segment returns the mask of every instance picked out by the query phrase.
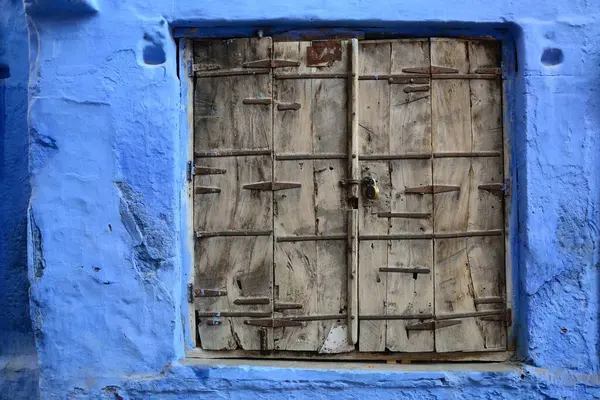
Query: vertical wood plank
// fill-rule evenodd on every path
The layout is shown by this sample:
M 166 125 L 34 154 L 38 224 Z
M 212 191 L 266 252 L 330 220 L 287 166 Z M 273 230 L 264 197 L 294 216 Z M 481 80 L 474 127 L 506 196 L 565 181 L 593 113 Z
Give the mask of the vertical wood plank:
M 359 83 L 358 79 L 359 71 L 359 46 L 357 38 L 350 41 L 350 70 L 348 82 L 348 126 L 349 130 L 348 147 L 348 180 L 358 180 L 360 177 L 359 161 L 358 157 L 359 153 L 359 135 L 358 131 L 359 125 L 359 105 L 358 101 L 359 91 Z M 359 199 L 360 186 L 357 184 L 352 184 L 348 186 L 348 199 Z
M 388 315 L 406 315 L 433 314 L 433 296 L 432 273 L 424 274 L 392 273 L 393 272 L 383 273 L 387 279 L 387 294 L 386 309 Z M 418 323 L 418 320 L 387 320 L 386 348 L 392 351 L 412 352 L 421 351 L 434 351 L 434 336 L 433 331 L 407 331 L 405 327 Z M 402 241 L 391 241 L 388 254 L 388 266 L 399 268 L 425 268 L 432 269 L 433 251 L 433 244 L 431 240 L 406 240 Z
M 347 264 L 347 299 L 348 304 L 347 309 L 348 318 L 347 320 L 349 339 L 350 344 L 355 345 L 358 341 L 358 295 L 359 275 L 358 270 L 359 266 L 358 251 L 359 236 L 358 225 L 358 209 L 351 209 L 348 213 L 349 223 L 348 221 Z
M 470 115 L 470 93 L 468 80 L 452 79 L 436 79 L 431 82 L 433 134 L 433 152 L 472 152 L 471 120 Z M 454 68 L 460 73 L 468 73 L 469 67 L 466 41 L 457 39 L 431 39 L 431 65 L 441 67 Z
M 271 98 L 271 74 L 252 76 L 196 77 L 194 95 L 194 150 L 200 152 L 219 150 L 268 149 L 272 147 L 272 105 L 245 105 L 242 100 L 250 98 Z M 195 307 L 198 312 L 226 313 L 231 312 L 271 312 L 272 304 L 235 304 L 236 300 L 251 297 L 272 298 L 273 242 L 271 236 L 249 236 L 245 237 L 214 237 L 197 239 L 195 245 L 195 290 L 215 289 L 227 292 L 225 296 L 195 298 Z M 215 175 L 197 175 L 194 179 L 194 230 L 209 232 L 238 230 L 259 231 L 272 230 L 272 193 L 251 191 L 241 187 L 247 183 L 271 180 L 272 168 L 270 157 L 250 157 L 197 158 L 196 166 L 224 169 L 226 173 Z M 247 39 L 195 41 L 194 46 L 194 68 L 200 72 L 242 70 L 246 62 L 270 58 L 271 38 Z M 199 317 L 197 327 L 201 347 L 207 350 L 235 349 L 260 350 L 259 328 L 244 324 L 245 317 Z M 201 194 L 195 191 L 204 187 L 217 187 L 221 192 Z M 269 337 L 272 337 L 272 328 L 267 328 Z M 267 344 L 272 348 L 272 341 Z
M 504 303 L 480 304 L 479 298 L 502 298 L 505 290 L 503 256 L 503 237 L 471 237 L 451 239 L 436 239 L 434 247 L 435 293 L 435 315 L 463 313 L 493 309 L 504 309 Z M 465 151 L 502 151 L 502 134 L 500 88 L 496 81 L 464 81 L 458 80 L 454 83 L 444 80 L 435 80 L 432 84 L 433 142 L 434 150 L 442 152 Z M 434 218 L 435 232 L 461 232 L 472 230 L 503 229 L 502 192 L 489 184 L 502 184 L 503 178 L 502 158 L 475 158 L 460 158 L 435 159 L 433 166 L 433 184 L 460 186 L 460 191 L 434 194 Z M 475 317 L 461 319 L 461 324 L 435 330 L 435 347 L 437 352 L 499 350 L 506 349 L 506 333 L 503 327 L 504 322 Z M 481 67 L 494 67 L 499 59 L 493 57 L 494 51 L 482 42 L 478 43 L 444 39 L 432 41 L 432 65 L 455 68 L 461 73 L 472 72 Z
M 371 241 L 359 240 L 359 316 L 372 315 L 386 315 L 386 309 L 385 305 L 386 299 L 386 279 L 379 271 L 380 267 L 387 266 L 387 249 L 388 245 L 386 241 Z M 385 351 L 386 341 L 386 320 L 359 320 L 359 350 L 365 352 L 370 352 Z
M 359 81 L 358 107 L 359 119 L 358 125 L 360 154 L 389 154 L 389 140 L 390 87 L 388 80 L 363 80 Z M 391 46 L 389 42 L 367 42 L 360 45 L 359 54 L 359 75 L 368 75 L 389 74 L 391 66 L 390 54 Z
M 242 312 L 253 311 L 270 312 L 272 304 L 248 305 L 240 305 L 233 303 L 236 299 L 246 297 L 264 297 L 271 298 L 273 253 L 272 253 L 272 237 L 215 237 L 200 240 L 196 246 L 196 266 L 195 289 L 214 289 L 226 291 L 227 296 L 209 297 L 196 297 L 195 302 L 196 310 L 200 312 Z M 214 326 L 198 322 L 199 335 L 202 347 L 206 350 L 237 349 L 260 350 L 260 343 L 255 328 L 244 324 L 242 319 L 225 318 L 212 318 L 222 324 Z

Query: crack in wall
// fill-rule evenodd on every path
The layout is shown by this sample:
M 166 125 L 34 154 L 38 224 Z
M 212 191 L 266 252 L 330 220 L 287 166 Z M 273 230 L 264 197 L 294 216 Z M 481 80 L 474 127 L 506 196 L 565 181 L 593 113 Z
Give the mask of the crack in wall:
M 30 212 L 30 222 L 32 238 L 31 241 L 32 245 L 33 261 L 33 269 L 35 278 L 41 278 L 44 274 L 46 266 L 46 261 L 43 254 L 43 240 L 42 236 L 41 231 L 35 221 L 35 216 L 34 218 L 33 212 Z

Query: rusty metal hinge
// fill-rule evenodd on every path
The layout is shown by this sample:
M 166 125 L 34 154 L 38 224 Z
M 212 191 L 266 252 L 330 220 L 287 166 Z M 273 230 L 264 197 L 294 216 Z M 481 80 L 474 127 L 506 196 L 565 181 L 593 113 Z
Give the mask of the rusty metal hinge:
M 195 172 L 194 161 L 192 160 L 187 162 L 187 169 L 186 171 L 187 181 L 192 183 Z
M 193 303 L 194 301 L 194 285 L 191 283 L 190 282 L 187 286 L 187 291 L 188 303 Z
M 187 63 L 187 76 L 190 77 L 194 77 L 194 71 L 193 64 L 192 60 L 188 60 Z

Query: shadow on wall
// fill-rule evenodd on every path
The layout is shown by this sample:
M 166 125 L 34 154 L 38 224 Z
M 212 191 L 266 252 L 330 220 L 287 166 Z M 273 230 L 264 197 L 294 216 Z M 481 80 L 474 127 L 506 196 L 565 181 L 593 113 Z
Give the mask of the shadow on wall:
M 28 174 L 27 94 L 28 80 L 28 41 L 26 24 L 21 2 L 9 0 L 0 0 L 0 35 L 4 40 L 0 41 L 0 397 L 6 393 L 13 399 L 39 399 L 38 387 L 37 356 L 29 310 L 27 259 L 27 210 L 30 194 Z

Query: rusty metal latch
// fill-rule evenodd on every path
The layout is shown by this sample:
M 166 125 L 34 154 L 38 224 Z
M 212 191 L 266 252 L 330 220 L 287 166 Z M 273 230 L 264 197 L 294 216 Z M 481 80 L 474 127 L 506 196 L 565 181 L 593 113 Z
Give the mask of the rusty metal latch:
M 363 188 L 365 197 L 369 200 L 376 200 L 380 198 L 380 190 L 376 183 L 376 181 L 371 177 L 365 177 L 362 181 Z
M 295 182 L 281 182 L 265 181 L 261 181 L 263 182 L 258 182 L 246 184 L 241 187 L 244 189 L 253 190 L 272 191 L 276 191 L 288 189 L 300 188 L 302 184 Z
M 276 328 L 281 327 L 301 327 L 306 324 L 304 322 L 289 320 L 273 318 L 273 319 L 268 318 L 264 319 L 256 319 L 244 320 L 244 324 L 253 326 L 268 327 Z
M 186 171 L 187 181 L 192 183 L 195 172 L 194 163 L 194 161 L 193 160 L 187 162 L 187 167 Z

